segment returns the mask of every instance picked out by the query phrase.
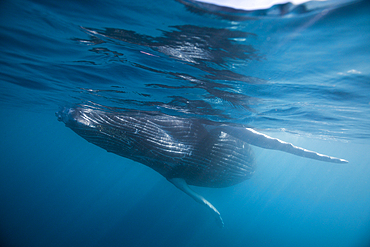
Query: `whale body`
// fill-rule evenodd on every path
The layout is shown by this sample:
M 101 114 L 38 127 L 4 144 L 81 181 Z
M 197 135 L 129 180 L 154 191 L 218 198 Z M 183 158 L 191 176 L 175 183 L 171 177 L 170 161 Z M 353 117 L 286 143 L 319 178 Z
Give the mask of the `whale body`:
M 124 112 L 114 112 L 82 106 L 73 108 L 65 108 L 56 113 L 58 120 L 64 122 L 66 126 L 88 141 L 110 152 L 143 164 L 155 170 L 181 190 L 198 202 L 205 205 L 212 213 L 222 227 L 223 221 L 217 209 L 209 202 L 191 189 L 188 185 L 219 188 L 234 185 L 252 177 L 255 168 L 254 155 L 250 145 L 254 145 L 263 148 L 278 150 L 304 157 L 328 162 L 341 163 L 347 163 L 346 160 L 328 156 L 304 149 L 268 136 L 249 128 L 207 122 L 201 119 L 172 116 L 157 112 L 132 111 Z

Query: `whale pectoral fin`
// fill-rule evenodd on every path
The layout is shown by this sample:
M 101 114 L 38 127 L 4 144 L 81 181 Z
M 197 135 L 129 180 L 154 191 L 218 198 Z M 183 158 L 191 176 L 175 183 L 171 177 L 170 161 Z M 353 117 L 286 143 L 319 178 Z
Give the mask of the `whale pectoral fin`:
M 215 216 L 216 220 L 221 227 L 225 226 L 224 225 L 222 218 L 220 214 L 216 208 L 209 202 L 204 198 L 203 197 L 192 190 L 190 188 L 184 179 L 180 178 L 174 178 L 170 179 L 167 179 L 178 188 L 194 199 L 197 202 L 206 206 L 212 213 Z
M 267 149 L 271 149 L 278 150 L 293 154 L 299 156 L 313 159 L 327 162 L 338 163 L 348 163 L 348 161 L 343 159 L 338 158 L 325 155 L 299 147 L 295 146 L 294 145 L 266 135 L 249 128 L 240 128 L 228 126 L 223 126 L 222 130 L 235 137 L 239 139 L 252 145 Z

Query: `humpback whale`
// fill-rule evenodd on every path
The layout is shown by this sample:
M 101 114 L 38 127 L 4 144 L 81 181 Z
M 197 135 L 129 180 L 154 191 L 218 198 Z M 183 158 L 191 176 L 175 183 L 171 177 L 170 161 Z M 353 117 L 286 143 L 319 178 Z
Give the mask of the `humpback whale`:
M 71 108 L 64 108 L 56 113 L 58 120 L 64 122 L 66 126 L 88 141 L 110 152 L 143 164 L 155 170 L 178 188 L 200 203 L 206 206 L 212 213 L 220 225 L 224 224 L 219 211 L 206 199 L 191 189 L 189 185 L 218 188 L 230 186 L 244 181 L 253 175 L 255 166 L 253 152 L 250 145 L 258 146 L 262 148 L 278 150 L 296 155 L 321 161 L 339 163 L 347 163 L 348 161 L 304 149 L 278 139 L 273 138 L 249 128 L 209 122 L 200 119 L 172 116 L 157 112 L 132 111 L 124 112 L 114 112 L 82 106 Z

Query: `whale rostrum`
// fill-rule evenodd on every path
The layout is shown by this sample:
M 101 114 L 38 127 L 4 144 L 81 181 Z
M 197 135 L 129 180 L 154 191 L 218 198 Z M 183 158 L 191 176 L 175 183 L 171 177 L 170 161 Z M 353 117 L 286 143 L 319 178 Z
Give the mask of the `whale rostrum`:
M 273 138 L 249 128 L 232 126 L 228 124 L 217 124 L 194 118 L 185 118 L 172 116 L 157 112 L 134 111 L 118 112 L 105 111 L 88 107 L 81 106 L 73 108 L 65 108 L 56 113 L 58 120 L 64 122 L 66 126 L 88 141 L 110 152 L 143 164 L 157 171 L 169 181 L 196 201 L 204 205 L 212 212 L 219 224 L 223 227 L 223 221 L 217 209 L 203 197 L 192 190 L 189 185 L 218 188 L 230 186 L 244 181 L 252 176 L 255 168 L 254 155 L 250 145 L 268 149 L 278 150 L 307 158 L 328 162 L 341 163 L 347 163 L 348 161 L 304 149 L 278 139 Z

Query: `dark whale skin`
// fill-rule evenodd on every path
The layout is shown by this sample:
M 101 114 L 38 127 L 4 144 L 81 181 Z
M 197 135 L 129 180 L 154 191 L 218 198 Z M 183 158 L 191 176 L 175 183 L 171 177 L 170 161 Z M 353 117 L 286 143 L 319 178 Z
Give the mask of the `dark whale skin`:
M 231 186 L 244 181 L 252 176 L 255 168 L 254 155 L 250 145 L 222 131 L 222 126 L 205 124 L 200 119 L 171 116 L 156 112 L 131 111 L 127 112 L 110 112 L 86 107 L 77 107 L 75 108 L 65 108 L 56 113 L 58 120 L 64 122 L 66 126 L 88 141 L 110 152 L 143 164 L 153 169 L 169 180 L 173 178 L 182 178 L 190 185 L 217 188 Z

